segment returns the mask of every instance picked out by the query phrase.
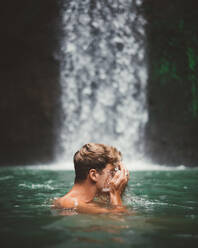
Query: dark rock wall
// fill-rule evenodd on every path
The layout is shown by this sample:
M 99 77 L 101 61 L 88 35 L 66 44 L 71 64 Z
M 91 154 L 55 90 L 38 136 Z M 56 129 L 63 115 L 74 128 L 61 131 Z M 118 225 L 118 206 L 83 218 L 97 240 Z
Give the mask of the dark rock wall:
M 9 165 L 28 164 L 52 161 L 54 156 L 54 148 L 56 136 L 55 132 L 59 117 L 57 109 L 59 108 L 58 96 L 59 94 L 59 63 L 56 59 L 56 54 L 58 47 L 58 43 L 59 21 L 60 17 L 58 1 L 50 0 L 41 1 L 37 0 L 23 0 L 19 1 L 4 1 L 1 5 L 1 19 L 0 28 L 1 32 L 0 49 L 1 53 L 0 64 L 1 62 L 0 91 L 0 109 L 1 115 L 0 130 L 1 134 L 0 147 L 0 165 Z
M 57 135 L 56 131 L 60 118 L 59 110 L 61 109 L 59 101 L 60 90 L 59 81 L 59 62 L 56 58 L 56 54 L 59 48 L 60 22 L 60 1 L 48 0 L 43 1 L 33 0 L 20 0 L 22 1 L 2 2 L 1 7 L 1 17 L 0 28 L 1 32 L 0 49 L 1 74 L 0 79 L 1 88 L 0 93 L 0 111 L 1 115 L 0 128 L 0 165 L 18 165 L 38 163 L 45 163 L 53 161 Z M 198 51 L 198 0 L 168 0 L 164 1 L 154 0 L 144 0 L 144 4 L 140 9 L 144 14 L 147 21 L 146 29 L 147 35 L 147 58 L 149 67 L 148 96 L 149 122 L 146 128 L 146 152 L 156 163 L 175 165 L 181 164 L 192 165 L 197 165 L 198 159 Z
M 163 164 L 176 165 L 182 164 L 194 166 L 198 166 L 198 1 L 194 0 L 168 0 L 164 1 L 152 0 L 144 0 L 143 11 L 148 22 L 146 27 L 148 40 L 147 44 L 149 72 L 148 95 L 149 120 L 146 131 L 147 136 L 146 143 L 147 154 L 152 157 L 155 162 Z

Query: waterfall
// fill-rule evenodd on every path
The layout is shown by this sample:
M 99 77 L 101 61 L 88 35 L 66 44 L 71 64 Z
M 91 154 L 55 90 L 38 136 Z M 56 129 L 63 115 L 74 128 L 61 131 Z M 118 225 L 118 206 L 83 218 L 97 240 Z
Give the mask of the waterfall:
M 144 29 L 145 21 L 142 15 L 137 13 L 137 10 L 142 3 L 142 0 L 102 0 L 98 1 L 88 0 L 65 0 L 62 12 L 63 36 L 61 43 L 61 66 L 60 79 L 62 91 L 61 101 L 62 107 L 62 126 L 60 131 L 59 148 L 57 154 L 57 160 L 72 160 L 73 153 L 77 151 L 83 144 L 90 142 L 105 143 L 116 147 L 121 150 L 125 159 L 134 160 L 140 159 L 144 154 L 144 126 L 147 121 L 146 96 L 147 69 L 145 55 L 145 34 Z

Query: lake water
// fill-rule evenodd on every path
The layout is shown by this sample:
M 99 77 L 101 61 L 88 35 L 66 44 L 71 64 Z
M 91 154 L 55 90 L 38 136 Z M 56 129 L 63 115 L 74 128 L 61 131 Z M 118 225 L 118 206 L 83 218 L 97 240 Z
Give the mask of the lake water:
M 129 183 L 124 199 L 125 204 L 130 209 L 135 210 L 136 214 L 132 215 L 117 214 L 99 215 L 80 214 L 69 216 L 63 216 L 50 209 L 51 199 L 58 197 L 66 193 L 73 184 L 74 175 L 74 171 L 60 170 L 49 166 L 43 167 L 34 167 L 3 167 L 0 171 L 0 186 L 1 212 L 0 231 L 2 247 L 87 247 L 170 247 L 197 247 L 198 243 L 198 169 L 139 171 L 131 171 L 131 175 Z

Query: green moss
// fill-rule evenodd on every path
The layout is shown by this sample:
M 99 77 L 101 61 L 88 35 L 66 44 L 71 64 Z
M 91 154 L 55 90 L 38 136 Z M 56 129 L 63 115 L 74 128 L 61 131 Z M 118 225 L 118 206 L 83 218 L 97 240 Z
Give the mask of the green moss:
M 188 48 L 187 51 L 188 59 L 189 67 L 193 72 L 195 69 L 196 63 L 196 59 L 197 59 L 193 49 L 192 48 Z
M 170 81 L 171 79 L 180 80 L 180 77 L 177 72 L 177 68 L 175 63 L 171 62 L 164 58 L 162 58 L 160 63 L 159 64 L 155 64 L 154 71 L 155 77 L 159 79 L 161 85 L 164 85 L 165 83 Z
M 198 57 L 195 52 L 192 48 L 188 48 L 187 50 L 188 60 L 188 65 L 191 72 L 190 73 L 188 76 L 189 81 L 191 81 L 192 85 L 191 91 L 192 97 L 191 106 L 191 110 L 192 112 L 193 118 L 197 118 L 198 116 L 198 81 L 197 77 L 195 73 L 197 68 L 196 69 L 197 65 Z M 193 70 L 193 74 L 192 72 Z
M 195 119 L 198 115 L 198 88 L 196 83 L 194 81 L 192 84 L 192 108 L 193 116 Z
M 172 68 L 171 72 L 172 78 L 179 80 L 180 78 L 178 74 L 177 75 L 176 66 L 175 64 L 172 64 Z
M 183 31 L 184 27 L 184 20 L 182 18 L 179 22 L 179 30 L 182 31 Z

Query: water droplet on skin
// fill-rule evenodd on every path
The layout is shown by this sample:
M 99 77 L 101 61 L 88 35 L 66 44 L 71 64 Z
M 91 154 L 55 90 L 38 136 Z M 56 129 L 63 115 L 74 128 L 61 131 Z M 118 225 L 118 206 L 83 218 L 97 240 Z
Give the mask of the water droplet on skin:
M 104 188 L 103 187 L 102 192 L 109 192 L 111 190 L 108 188 Z

